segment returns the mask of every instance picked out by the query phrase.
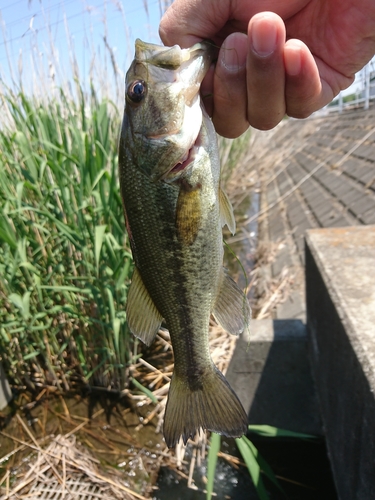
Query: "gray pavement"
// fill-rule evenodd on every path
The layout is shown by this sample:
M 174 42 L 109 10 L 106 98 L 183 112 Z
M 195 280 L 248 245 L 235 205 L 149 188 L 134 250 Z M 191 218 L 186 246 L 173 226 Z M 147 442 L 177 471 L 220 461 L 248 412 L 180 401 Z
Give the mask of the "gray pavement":
M 315 116 L 305 120 L 285 120 L 275 130 L 268 132 L 254 131 L 251 162 L 259 169 L 261 181 L 261 198 L 259 224 L 259 240 L 279 245 L 280 249 L 270 271 L 274 278 L 286 269 L 294 275 L 294 285 L 287 299 L 274 310 L 274 318 L 293 318 L 305 320 L 304 261 L 304 237 L 307 229 L 368 225 L 375 223 L 375 107 L 366 110 L 356 110 L 328 116 Z

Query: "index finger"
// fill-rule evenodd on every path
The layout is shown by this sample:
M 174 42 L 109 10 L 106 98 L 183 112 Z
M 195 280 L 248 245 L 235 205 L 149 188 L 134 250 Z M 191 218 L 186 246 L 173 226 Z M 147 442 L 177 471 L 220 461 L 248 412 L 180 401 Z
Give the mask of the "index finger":
M 227 22 L 230 14 L 229 9 L 230 2 L 222 2 L 222 6 L 219 10 L 217 0 L 207 0 L 198 7 L 192 8 L 190 0 L 175 0 L 166 12 L 161 20 L 159 28 L 159 34 L 161 39 L 164 44 L 169 46 L 177 44 L 183 48 L 187 48 L 204 39 L 213 39 L 215 42 L 215 36 Z M 210 15 L 206 15 L 209 11 Z

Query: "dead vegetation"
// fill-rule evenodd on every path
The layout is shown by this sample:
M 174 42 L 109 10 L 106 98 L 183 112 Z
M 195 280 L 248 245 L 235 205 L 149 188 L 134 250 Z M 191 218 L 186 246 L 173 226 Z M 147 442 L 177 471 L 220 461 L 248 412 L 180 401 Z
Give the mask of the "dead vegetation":
M 52 498 L 60 498 L 68 500 L 91 498 L 123 499 L 128 500 L 135 498 L 142 500 L 146 497 L 126 487 L 112 471 L 102 470 L 98 460 L 91 455 L 86 449 L 78 445 L 74 435 L 52 437 L 47 447 L 43 449 L 35 440 L 34 447 L 30 443 L 26 444 L 37 452 L 17 471 L 15 485 L 10 488 L 9 479 L 10 474 L 8 470 L 5 478 L 5 494 L 0 497 L 3 500 L 11 500 L 20 498 Z
M 253 317 L 257 319 L 273 318 L 275 310 L 278 305 L 286 301 L 292 289 L 295 282 L 295 275 L 292 269 L 286 267 L 282 269 L 281 273 L 274 277 L 269 270 L 285 243 L 281 240 L 275 243 L 271 242 L 260 242 L 257 248 L 255 256 L 255 264 L 251 273 L 254 288 L 253 311 Z

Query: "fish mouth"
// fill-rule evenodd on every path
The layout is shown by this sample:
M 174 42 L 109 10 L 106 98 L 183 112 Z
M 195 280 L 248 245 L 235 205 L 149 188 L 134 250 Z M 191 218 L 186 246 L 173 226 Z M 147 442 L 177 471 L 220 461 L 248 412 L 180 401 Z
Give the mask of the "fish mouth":
M 199 131 L 198 135 L 192 145 L 176 164 L 163 175 L 161 180 L 168 182 L 173 182 L 177 180 L 191 168 L 198 155 L 198 152 L 202 142 L 201 133 Z
M 164 133 L 155 133 L 147 135 L 147 139 L 156 140 L 163 140 L 170 137 L 171 136 L 177 135 L 179 133 L 179 129 L 173 129 L 168 131 Z

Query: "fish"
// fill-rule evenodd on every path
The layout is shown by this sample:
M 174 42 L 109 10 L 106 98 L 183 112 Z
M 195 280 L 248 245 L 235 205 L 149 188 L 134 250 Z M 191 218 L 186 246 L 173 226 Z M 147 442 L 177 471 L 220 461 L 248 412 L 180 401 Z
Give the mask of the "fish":
M 247 432 L 247 415 L 240 401 L 226 379 L 212 361 L 209 348 L 209 326 L 211 314 L 224 329 L 235 336 L 242 333 L 249 323 L 251 312 L 247 297 L 223 267 L 223 243 L 222 228 L 225 223 L 234 234 L 235 222 L 232 205 L 220 185 L 220 161 L 216 132 L 200 98 L 201 83 L 217 53 L 211 42 L 202 41 L 185 50 L 177 45 L 169 47 L 144 42 L 138 39 L 135 43 L 135 57 L 126 74 L 125 87 L 125 106 L 119 144 L 119 177 L 127 230 L 134 261 L 134 271 L 127 297 L 126 316 L 130 331 L 148 346 L 152 343 L 163 321 L 169 331 L 174 353 L 174 368 L 164 415 L 163 432 L 166 445 L 172 449 L 182 437 L 184 443 L 202 429 L 230 437 L 240 437 Z

